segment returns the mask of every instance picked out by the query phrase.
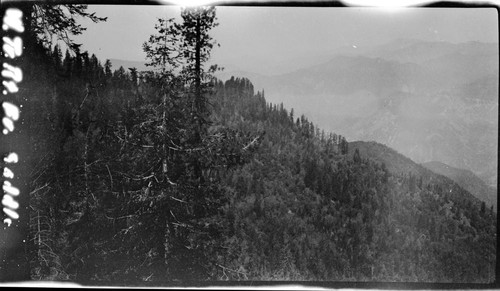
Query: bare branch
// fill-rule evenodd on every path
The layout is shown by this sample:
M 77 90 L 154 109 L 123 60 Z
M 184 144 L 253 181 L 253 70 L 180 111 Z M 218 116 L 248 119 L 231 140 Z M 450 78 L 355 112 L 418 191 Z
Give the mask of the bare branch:
M 182 203 L 189 203 L 185 201 L 174 197 L 172 196 L 170 196 L 171 199 Z

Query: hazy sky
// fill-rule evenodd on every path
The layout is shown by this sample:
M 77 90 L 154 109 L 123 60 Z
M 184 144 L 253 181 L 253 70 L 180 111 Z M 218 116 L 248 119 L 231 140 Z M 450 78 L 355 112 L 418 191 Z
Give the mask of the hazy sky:
M 248 69 L 258 63 L 271 63 L 309 56 L 313 54 L 324 54 L 338 47 L 362 47 L 377 44 L 381 44 L 396 38 L 413 38 L 427 40 L 449 41 L 454 43 L 467 41 L 498 42 L 497 13 L 494 8 L 412 8 L 396 10 L 384 10 L 373 8 L 311 8 L 289 7 L 218 7 L 217 14 L 220 25 L 213 31 L 213 35 L 222 46 L 215 49 L 212 55 L 215 62 L 229 66 L 234 69 Z M 170 6 L 125 6 L 89 5 L 90 10 L 96 12 L 100 16 L 107 16 L 109 21 L 95 25 L 90 22 L 82 23 L 89 29 L 77 40 L 84 44 L 83 48 L 96 55 L 101 59 L 111 58 L 143 61 L 145 55 L 142 51 L 142 43 L 154 32 L 154 25 L 158 17 L 179 17 L 179 8 Z

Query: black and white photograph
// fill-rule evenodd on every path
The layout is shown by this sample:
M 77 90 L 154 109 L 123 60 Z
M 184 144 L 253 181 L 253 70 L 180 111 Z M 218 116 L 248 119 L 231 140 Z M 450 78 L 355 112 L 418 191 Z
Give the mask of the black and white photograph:
M 470 284 L 495 287 L 497 271 L 497 219 L 499 84 L 499 47 L 498 10 L 494 7 L 466 5 L 395 7 L 323 5 L 230 2 L 188 6 L 142 1 L 90 3 L 78 1 L 10 1 L 2 9 L 2 122 L 1 143 L 2 203 L 0 237 L 0 281 L 66 282 L 86 286 L 192 286 L 272 284 L 367 284 Z

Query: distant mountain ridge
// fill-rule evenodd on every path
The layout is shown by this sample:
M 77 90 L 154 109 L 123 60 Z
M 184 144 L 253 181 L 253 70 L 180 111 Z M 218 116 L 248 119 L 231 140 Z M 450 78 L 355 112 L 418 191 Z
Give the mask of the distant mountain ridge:
M 413 39 L 397 39 L 393 41 L 370 50 L 367 50 L 363 53 L 371 57 L 379 57 L 384 59 L 397 61 L 402 63 L 409 62 L 420 64 L 442 57 L 446 55 L 458 53 L 464 55 L 486 55 L 495 54 L 496 50 L 497 44 L 472 41 L 460 43 L 453 43 L 442 41 L 424 41 Z
M 312 121 L 329 131 L 339 132 L 351 140 L 374 140 L 390 146 L 419 163 L 435 160 L 443 162 L 454 167 L 471 170 L 490 186 L 497 184 L 498 87 L 498 44 L 474 42 L 454 43 L 401 39 L 373 48 L 347 49 L 321 63 L 276 76 L 264 76 L 253 73 L 240 72 L 238 76 L 249 77 L 258 89 L 265 89 L 267 99 L 274 103 L 285 103 L 299 114 L 309 115 Z
M 223 81 L 233 76 L 249 78 L 257 90 L 265 90 L 266 99 L 273 103 L 283 103 L 295 109 L 295 113 L 310 116 L 311 120 L 326 130 L 342 133 L 350 140 L 374 140 L 390 146 L 419 163 L 430 161 L 440 161 L 454 167 L 471 170 L 490 186 L 496 186 L 497 180 L 498 87 L 498 44 L 475 42 L 457 43 L 424 41 L 415 39 L 397 39 L 381 46 L 357 48 L 344 47 L 321 53 L 324 62 L 318 62 L 318 56 L 300 60 L 301 67 L 290 65 L 291 72 L 270 76 L 240 69 L 219 72 L 215 75 Z M 143 63 L 112 60 L 114 70 L 120 66 L 147 69 Z
M 410 175 L 421 177 L 424 184 L 428 184 L 433 183 L 441 185 L 444 187 L 443 191 L 457 195 L 459 199 L 465 199 L 479 205 L 482 200 L 475 196 L 466 189 L 452 179 L 444 175 L 435 172 L 413 161 L 409 158 L 399 153 L 395 150 L 385 145 L 375 142 L 356 141 L 354 142 L 349 142 L 349 155 L 352 157 L 357 149 L 362 157 L 367 157 L 380 163 L 384 163 L 389 171 L 394 175 Z
M 431 162 L 424 163 L 421 165 L 434 172 L 447 177 L 451 179 L 475 196 L 479 199 L 485 202 L 489 208 L 492 204 L 495 210 L 497 207 L 497 190 L 489 186 L 472 172 L 468 170 L 459 169 L 445 164 L 440 162 L 433 161 Z

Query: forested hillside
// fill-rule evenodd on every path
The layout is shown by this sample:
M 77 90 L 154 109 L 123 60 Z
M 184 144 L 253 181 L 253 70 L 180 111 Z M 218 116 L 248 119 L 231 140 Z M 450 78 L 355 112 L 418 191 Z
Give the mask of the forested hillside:
M 483 209 L 469 196 L 458 202 L 438 183 L 422 182 L 421 177 L 430 177 L 410 171 L 390 173 L 385 164 L 365 154 L 345 155 L 348 145 L 342 137 L 321 132 L 304 117 L 295 117 L 280 105 L 267 104 L 261 91 L 256 93 L 248 79 L 232 79 L 224 83 L 217 82 L 210 131 L 217 132 L 226 127 L 237 136 L 265 134 L 261 144 L 246 165 L 218 172 L 221 179 L 215 190 L 224 200 L 211 222 L 221 225 L 218 236 L 214 249 L 204 249 L 207 261 L 197 262 L 195 253 L 177 254 L 190 249 L 179 246 L 172 256 L 172 269 L 178 269 L 181 263 L 203 264 L 214 263 L 198 279 L 321 280 L 341 280 L 487 282 L 493 278 L 495 251 L 495 214 Z M 134 128 L 148 121 L 139 111 L 155 105 L 154 93 L 139 95 L 142 86 L 134 87 L 133 76 L 121 69 L 111 73 L 94 61 L 100 80 L 95 95 L 87 95 L 83 82 L 72 106 L 68 98 L 57 105 L 57 91 L 64 92 L 65 83 L 73 86 L 82 80 L 77 75 L 49 90 L 55 104 L 45 100 L 33 116 L 40 119 L 31 123 L 41 126 L 33 131 L 34 142 L 44 154 L 36 159 L 42 167 L 34 167 L 32 193 L 33 218 L 32 225 L 35 241 L 44 242 L 34 249 L 33 278 L 84 278 L 100 280 L 124 280 L 123 273 L 139 282 L 153 274 L 149 279 L 164 280 L 153 263 L 160 255 L 157 245 L 165 242 L 151 230 L 148 221 L 160 218 L 139 215 L 142 211 L 139 203 L 153 211 L 156 198 L 145 203 L 151 181 L 138 175 L 155 166 L 143 146 L 133 140 Z M 97 115 L 95 131 L 81 130 L 84 125 L 65 124 L 64 118 L 57 118 L 57 107 L 70 106 L 79 107 L 86 96 L 90 100 L 104 103 L 98 107 L 86 107 L 85 123 L 89 123 L 91 114 Z M 90 149 L 92 158 L 87 161 L 88 175 L 92 175 L 89 197 L 85 193 L 85 148 Z M 180 278 L 191 278 L 196 267 L 187 266 L 176 275 Z M 174 209 L 184 204 L 171 197 Z M 79 64 L 70 55 L 64 63 Z M 56 49 L 50 58 L 56 61 L 59 54 Z M 34 139 L 49 135 L 55 138 Z
M 455 168 L 440 162 L 433 161 L 433 162 L 424 163 L 423 166 L 431 170 L 436 173 L 440 174 L 449 178 L 453 180 L 463 188 L 468 191 L 476 197 L 486 203 L 486 207 L 493 207 L 495 210 L 497 206 L 497 192 L 496 188 L 489 186 L 483 181 L 473 173 L 471 171 Z
M 232 120 L 244 129 L 266 130 L 265 137 L 253 160 L 227 178 L 236 195 L 229 209 L 229 219 L 233 220 L 229 235 L 237 251 L 232 251 L 234 258 L 228 260 L 226 264 L 249 271 L 253 278 L 263 279 L 312 280 L 486 282 L 493 279 L 495 259 L 496 229 L 496 214 L 469 193 L 447 178 L 433 173 L 383 145 L 372 143 L 347 143 L 343 137 L 324 133 L 302 116 L 298 119 L 280 105 L 266 104 L 260 92 L 254 97 L 241 98 L 232 87 L 238 80 L 230 79 L 219 91 L 223 92 L 226 115 L 222 120 Z M 247 88 L 248 80 L 240 79 L 240 87 Z
M 271 102 L 286 100 L 287 105 L 305 114 L 310 114 L 310 119 L 326 130 L 338 131 L 351 140 L 372 140 L 388 145 L 416 162 L 439 161 L 458 168 L 471 170 L 490 186 L 496 186 L 497 170 L 497 160 L 499 48 L 497 43 L 466 42 L 460 43 L 399 39 L 381 45 L 369 46 L 363 50 L 356 49 L 334 52 L 318 64 L 311 64 L 300 69 L 275 76 L 261 76 L 257 74 L 241 72 L 242 76 L 250 77 L 258 88 L 265 88 Z
M 181 281 L 228 280 L 290 280 L 444 282 L 492 282 L 495 274 L 496 242 L 496 214 L 458 185 L 419 166 L 413 172 L 414 163 L 383 148 L 389 155 L 380 160 L 380 144 L 350 144 L 340 135 L 323 131 L 303 116 L 296 116 L 282 104 L 269 104 L 263 91 L 255 91 L 250 79 L 232 78 L 224 82 L 210 77 L 215 68 L 203 68 L 214 42 L 208 32 L 216 25 L 214 8 L 182 10 L 182 25 L 173 25 L 173 20 L 158 20 L 158 35 L 151 36 L 144 46 L 152 71 L 140 72 L 133 68 L 113 68 L 109 61 L 102 62 L 89 52 L 63 51 L 57 46 L 48 49 L 40 44 L 34 46 L 27 61 L 23 86 L 17 97 L 31 100 L 22 112 L 30 126 L 32 153 L 30 157 L 30 261 L 32 280 L 69 280 L 95 284 L 158 285 Z M 178 41 L 162 47 L 165 35 L 174 35 Z M 183 49 L 186 53 L 174 59 L 170 52 Z

